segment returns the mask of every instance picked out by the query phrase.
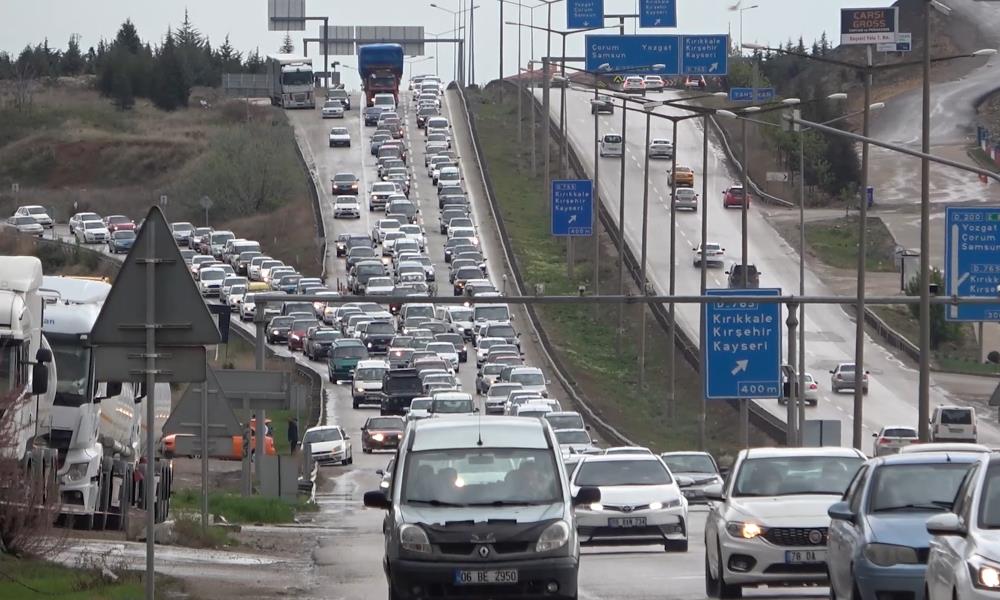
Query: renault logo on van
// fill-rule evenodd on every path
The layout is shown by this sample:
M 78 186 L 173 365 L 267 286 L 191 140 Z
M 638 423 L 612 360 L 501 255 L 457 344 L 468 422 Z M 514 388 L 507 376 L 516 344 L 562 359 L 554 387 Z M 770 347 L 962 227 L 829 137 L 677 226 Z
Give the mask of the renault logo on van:
M 478 552 L 481 558 L 487 558 L 490 553 L 490 550 L 488 546 L 480 546 L 478 550 Z

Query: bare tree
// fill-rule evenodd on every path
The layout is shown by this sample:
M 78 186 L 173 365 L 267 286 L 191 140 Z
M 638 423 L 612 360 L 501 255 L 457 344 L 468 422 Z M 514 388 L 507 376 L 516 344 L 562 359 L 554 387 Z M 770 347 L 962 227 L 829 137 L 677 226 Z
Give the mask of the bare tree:
M 55 521 L 58 514 L 58 488 L 54 474 L 55 465 L 47 465 L 39 457 L 42 452 L 29 452 L 30 459 L 16 455 L 18 432 L 17 416 L 24 403 L 33 401 L 28 395 L 22 397 L 19 389 L 12 392 L 0 392 L 0 553 L 5 554 L 38 556 L 42 557 L 51 556 L 62 549 L 65 536 L 55 529 Z
M 35 82 L 35 73 L 33 68 L 28 61 L 16 61 L 13 65 L 14 70 L 13 89 L 13 104 L 16 109 L 20 111 L 29 111 L 32 105 Z

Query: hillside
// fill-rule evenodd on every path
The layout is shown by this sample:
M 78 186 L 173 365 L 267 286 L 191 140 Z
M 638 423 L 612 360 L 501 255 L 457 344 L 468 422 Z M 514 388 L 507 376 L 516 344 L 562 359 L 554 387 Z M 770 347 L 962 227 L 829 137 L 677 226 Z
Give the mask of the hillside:
M 0 93 L 0 215 L 10 215 L 18 204 L 41 204 L 49 207 L 57 221 L 65 222 L 74 212 L 88 210 L 104 215 L 119 213 L 138 219 L 165 194 L 167 218 L 204 224 L 206 217 L 201 198 L 210 197 L 209 224 L 218 228 L 232 228 L 244 236 L 269 241 L 277 230 L 301 233 L 278 247 L 270 242 L 266 246 L 284 260 L 296 262 L 303 272 L 316 273 L 319 269 L 310 184 L 297 152 L 292 130 L 282 110 L 218 97 L 214 89 L 195 90 L 190 107 L 166 113 L 139 99 L 132 110 L 121 111 L 91 88 L 92 78 L 62 78 L 37 84 L 28 107 L 20 111 Z M 20 186 L 16 198 L 11 189 L 14 183 Z

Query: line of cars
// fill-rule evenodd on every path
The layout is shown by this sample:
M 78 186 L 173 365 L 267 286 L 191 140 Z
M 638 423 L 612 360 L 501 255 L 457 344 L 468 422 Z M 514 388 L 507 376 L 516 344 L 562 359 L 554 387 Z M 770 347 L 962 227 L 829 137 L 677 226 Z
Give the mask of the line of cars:
M 715 598 L 739 598 L 746 587 L 830 585 L 830 598 L 883 598 L 942 599 L 995 597 L 1000 585 L 1000 455 L 985 447 L 963 443 L 948 444 L 934 443 L 904 447 L 896 454 L 867 459 L 856 450 L 840 448 L 794 449 L 759 448 L 741 451 L 726 483 L 705 487 L 704 494 L 712 504 L 705 528 L 705 593 Z

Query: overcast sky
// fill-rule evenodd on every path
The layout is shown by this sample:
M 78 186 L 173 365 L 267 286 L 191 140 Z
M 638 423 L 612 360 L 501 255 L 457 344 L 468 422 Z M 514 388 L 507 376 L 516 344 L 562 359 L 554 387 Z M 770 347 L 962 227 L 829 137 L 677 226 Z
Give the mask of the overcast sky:
M 278 49 L 284 34 L 267 30 L 267 0 L 98 0 L 87 2 L 72 0 L 33 0 L 29 2 L 0 1 L 4 5 L 0 28 L 0 49 L 16 54 L 27 44 L 36 44 L 47 36 L 52 46 L 64 48 L 70 35 L 79 33 L 84 50 L 102 38 L 111 39 L 122 21 L 131 17 L 143 39 L 159 40 L 168 27 L 177 27 L 187 6 L 192 22 L 218 46 L 228 33 L 234 46 L 243 51 L 259 47 L 263 55 Z M 891 2 L 868 0 L 741 0 L 741 7 L 759 6 L 743 12 L 743 36 L 746 41 L 776 44 L 803 36 L 807 45 L 825 31 L 832 42 L 836 42 L 840 8 L 886 5 Z M 307 15 L 331 16 L 331 25 L 423 25 L 427 33 L 444 33 L 453 27 L 453 16 L 429 6 L 431 0 L 306 0 Z M 641 33 L 686 33 L 709 34 L 730 32 L 739 41 L 740 11 L 730 9 L 737 0 L 678 0 L 678 29 L 643 29 Z M 496 78 L 499 66 L 499 0 L 477 0 L 481 8 L 475 11 L 476 81 Z M 437 63 L 442 76 L 450 78 L 453 72 L 453 49 L 443 44 L 439 51 L 429 44 L 424 52 L 437 57 L 413 66 L 413 73 L 433 72 Z M 505 27 L 505 73 L 512 74 L 517 55 L 516 27 Z M 605 0 L 605 13 L 636 13 L 638 0 Z M 552 28 L 565 28 L 565 2 L 552 7 Z M 522 10 L 522 21 L 528 23 L 533 11 L 536 25 L 546 25 L 546 9 Z M 568 37 L 567 55 L 582 55 L 582 35 Z M 531 35 L 525 29 L 522 38 L 522 65 L 530 58 Z M 538 60 L 544 53 L 544 32 L 535 32 L 535 56 Z M 517 21 L 517 5 L 506 4 L 504 20 Z M 435 0 L 439 5 L 456 9 L 463 0 Z M 316 37 L 320 22 L 307 23 L 308 37 Z M 301 50 L 302 31 L 292 33 L 297 49 Z M 355 57 L 336 57 L 346 65 L 356 65 Z M 350 88 L 357 85 L 349 74 L 343 78 Z M 553 37 L 553 55 L 557 54 L 559 37 Z M 539 4 L 533 0 L 521 0 L 525 6 Z M 318 48 L 311 44 L 309 55 L 315 56 Z M 628 24 L 625 32 L 631 33 L 634 25 Z

